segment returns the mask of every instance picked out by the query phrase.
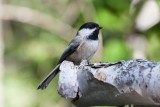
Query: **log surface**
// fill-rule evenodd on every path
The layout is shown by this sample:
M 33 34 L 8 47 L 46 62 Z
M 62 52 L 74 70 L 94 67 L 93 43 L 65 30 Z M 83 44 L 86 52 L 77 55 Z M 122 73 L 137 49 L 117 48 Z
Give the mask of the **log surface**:
M 160 63 L 158 62 L 149 61 L 140 59 L 135 59 L 137 60 L 122 61 L 112 64 L 114 63 L 97 63 L 89 65 L 84 61 L 78 66 L 74 65 L 72 62 L 66 61 L 63 62 L 60 67 L 61 72 L 60 73 L 58 87 L 58 91 L 60 95 L 66 98 L 71 99 L 72 99 L 74 104 L 77 106 L 98 106 L 121 105 L 131 104 L 136 105 L 160 105 Z

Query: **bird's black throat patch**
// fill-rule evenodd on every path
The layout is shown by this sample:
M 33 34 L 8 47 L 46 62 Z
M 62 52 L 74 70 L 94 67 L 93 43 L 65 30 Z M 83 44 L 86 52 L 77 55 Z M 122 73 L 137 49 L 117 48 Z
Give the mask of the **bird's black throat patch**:
M 99 29 L 96 29 L 92 34 L 87 37 L 87 39 L 96 40 L 98 40 Z

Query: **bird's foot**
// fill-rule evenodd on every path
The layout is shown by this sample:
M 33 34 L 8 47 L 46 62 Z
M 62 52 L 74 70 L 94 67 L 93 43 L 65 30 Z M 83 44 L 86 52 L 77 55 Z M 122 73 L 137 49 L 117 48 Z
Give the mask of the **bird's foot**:
M 82 63 L 81 61 L 80 66 L 85 65 L 89 65 L 89 61 L 87 60 L 82 60 Z

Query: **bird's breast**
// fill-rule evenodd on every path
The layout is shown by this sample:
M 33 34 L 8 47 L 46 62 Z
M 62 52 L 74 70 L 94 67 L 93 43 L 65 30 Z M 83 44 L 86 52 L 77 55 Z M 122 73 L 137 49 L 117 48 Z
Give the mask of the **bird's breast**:
M 73 54 L 72 54 L 66 59 L 71 61 L 74 62 L 76 64 L 81 64 L 79 63 L 83 60 L 88 60 L 89 61 L 92 57 L 96 51 L 98 47 L 99 42 L 97 41 L 99 40 L 86 40 L 88 41 L 83 41 Z

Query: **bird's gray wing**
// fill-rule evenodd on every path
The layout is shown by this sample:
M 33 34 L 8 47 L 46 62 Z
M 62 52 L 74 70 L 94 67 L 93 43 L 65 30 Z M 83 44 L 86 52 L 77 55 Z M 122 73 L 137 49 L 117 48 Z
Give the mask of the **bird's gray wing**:
M 58 64 L 62 63 L 66 58 L 74 52 L 75 52 L 76 48 L 77 49 L 81 42 L 81 37 L 80 39 L 77 35 L 70 43 L 61 56 L 59 60 Z
M 78 47 L 80 45 L 81 39 L 77 37 L 75 37 L 70 43 L 63 53 L 62 56 L 61 56 L 59 61 L 57 65 L 47 76 L 40 84 L 37 89 L 46 89 L 49 84 L 52 80 L 58 73 L 59 71 L 60 63 L 64 61 L 66 58 L 67 57 L 73 53 Z

